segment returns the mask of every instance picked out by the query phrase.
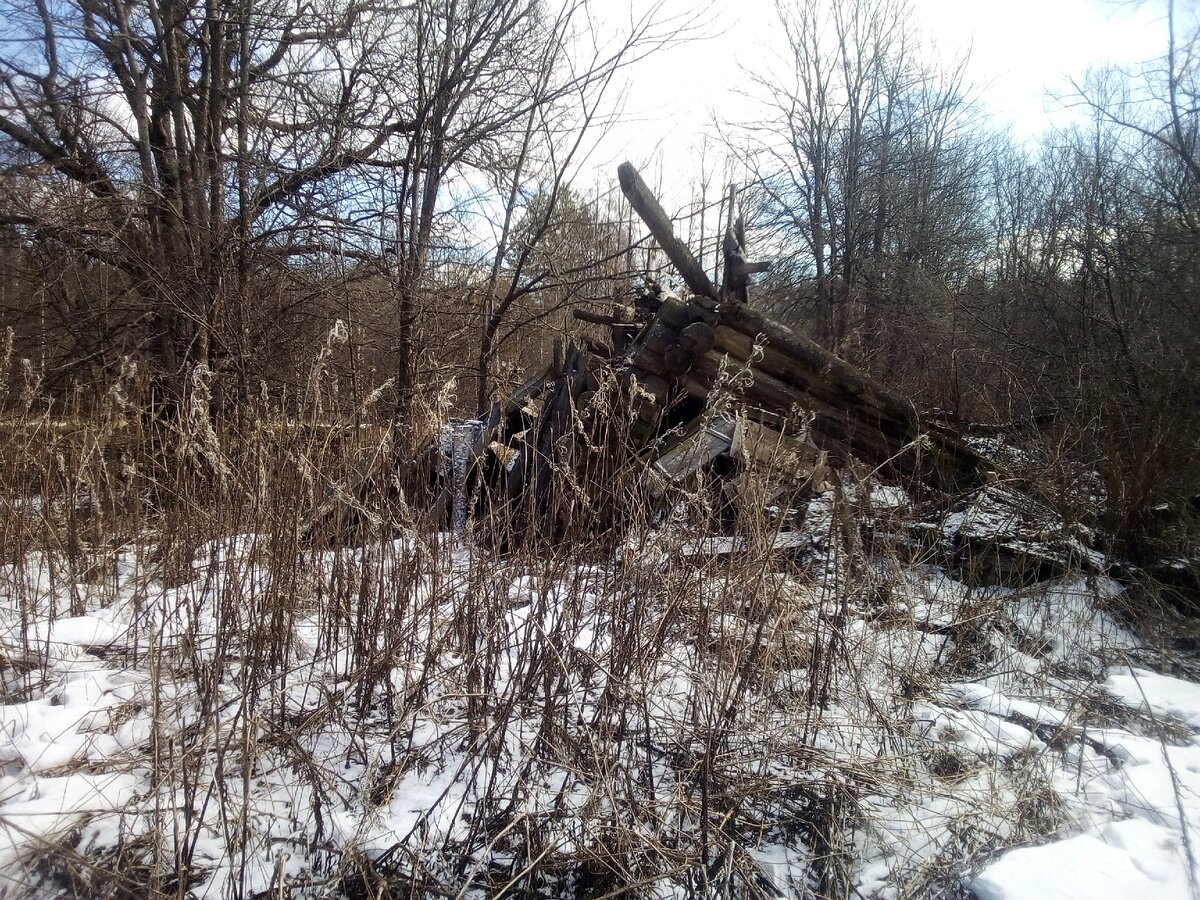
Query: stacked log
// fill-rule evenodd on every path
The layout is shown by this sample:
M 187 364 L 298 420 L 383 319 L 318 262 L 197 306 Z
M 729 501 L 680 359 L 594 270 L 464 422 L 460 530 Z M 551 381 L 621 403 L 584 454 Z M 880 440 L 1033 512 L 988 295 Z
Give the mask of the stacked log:
M 694 295 L 690 300 L 666 297 L 653 322 L 632 346 L 626 363 L 635 372 L 657 377 L 691 396 L 707 399 L 724 371 L 743 369 L 749 377 L 731 380 L 740 403 L 782 417 L 801 409 L 812 414 L 811 430 L 814 441 L 835 460 L 856 457 L 899 475 L 927 478 L 944 487 L 963 488 L 977 482 L 989 465 L 953 431 L 921 415 L 913 402 L 895 394 L 857 368 L 811 340 L 774 321 L 728 292 L 718 292 L 686 247 L 676 239 L 667 217 L 629 162 L 618 169 L 622 189 Z M 761 271 L 761 265 L 739 261 L 744 268 L 736 283 L 743 288 L 746 271 Z

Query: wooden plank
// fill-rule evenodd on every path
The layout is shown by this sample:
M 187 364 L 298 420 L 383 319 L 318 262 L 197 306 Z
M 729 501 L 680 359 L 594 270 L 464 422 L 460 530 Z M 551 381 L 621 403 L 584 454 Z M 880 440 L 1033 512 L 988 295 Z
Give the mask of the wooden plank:
M 730 453 L 735 457 L 770 466 L 809 471 L 816 463 L 820 451 L 810 441 L 787 434 L 756 421 L 743 414 L 737 417 Z
M 654 463 L 654 469 L 670 483 L 679 484 L 706 464 L 731 448 L 736 423 L 731 419 L 718 419 L 711 423 L 703 423 L 695 430 L 687 433 L 661 453 Z M 657 495 L 662 490 L 654 490 Z

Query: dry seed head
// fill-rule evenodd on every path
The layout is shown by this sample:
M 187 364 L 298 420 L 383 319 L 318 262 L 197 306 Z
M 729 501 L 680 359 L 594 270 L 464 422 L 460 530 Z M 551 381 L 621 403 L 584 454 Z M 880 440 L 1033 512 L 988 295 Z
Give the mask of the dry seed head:
M 0 353 L 0 404 L 7 398 L 8 390 L 8 377 L 12 359 L 15 331 L 9 325 L 5 330 L 3 349 Z
M 363 402 L 362 409 L 364 412 L 374 406 L 380 400 L 384 393 L 392 387 L 394 379 L 389 378 L 371 392 Z
M 191 375 L 191 392 L 188 403 L 188 413 L 186 421 L 186 437 L 184 452 L 207 461 L 217 475 L 220 483 L 224 488 L 227 479 L 231 474 L 220 447 L 220 442 L 213 425 L 210 413 L 212 392 L 211 387 L 215 374 L 207 365 L 200 363 L 193 367 Z
M 345 345 L 349 340 L 349 333 L 345 321 L 339 318 L 335 320 L 328 333 L 326 341 L 326 347 L 331 350 L 339 346 Z
M 20 363 L 23 377 L 22 396 L 22 403 L 25 413 L 29 411 L 40 394 L 41 384 L 41 375 L 34 366 L 31 360 L 27 358 L 21 358 Z

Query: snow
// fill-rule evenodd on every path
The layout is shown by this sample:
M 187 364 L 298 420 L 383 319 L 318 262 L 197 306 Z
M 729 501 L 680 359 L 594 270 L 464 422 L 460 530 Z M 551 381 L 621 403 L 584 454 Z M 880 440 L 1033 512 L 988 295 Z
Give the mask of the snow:
M 33 623 L 26 629 L 26 640 L 32 644 L 52 644 L 87 646 L 105 646 L 113 643 L 120 634 L 118 628 L 104 618 L 92 615 L 86 615 Z
M 1161 834 L 1147 833 L 1144 823 L 1133 821 L 1108 825 L 1101 837 L 1084 834 L 1050 844 L 1009 851 L 971 884 L 977 900 L 1083 900 L 1130 900 L 1134 898 L 1189 898 L 1178 848 Z
M 449 893 L 478 898 L 498 887 L 456 873 L 521 872 L 524 835 L 533 829 L 564 875 L 545 895 L 571 896 L 571 858 L 616 840 L 635 843 L 643 865 L 660 865 L 648 896 L 695 896 L 665 843 L 694 848 L 699 830 L 701 772 L 713 778 L 711 833 L 731 836 L 724 864 L 771 897 L 814 892 L 824 852 L 806 824 L 817 810 L 841 810 L 847 894 L 873 898 L 945 895 L 956 881 L 980 898 L 1191 897 L 1197 874 L 1188 867 L 1200 842 L 1200 685 L 1149 670 L 1136 635 L 1104 611 L 1123 588 L 1101 577 L 1063 579 L 1020 589 L 968 586 L 937 566 L 873 560 L 850 568 L 828 494 L 809 502 L 802 529 L 769 536 L 787 563 L 767 571 L 745 538 L 712 539 L 665 528 L 623 545 L 616 560 L 536 566 L 492 557 L 443 535 L 302 555 L 283 591 L 264 534 L 214 539 L 197 549 L 191 580 L 166 585 L 138 547 L 119 551 L 105 587 L 75 582 L 57 557 L 33 554 L 0 570 L 0 867 L 33 885 L 55 845 L 94 855 L 139 852 L 171 862 L 174 835 L 187 835 L 194 896 L 220 898 L 278 889 L 281 877 L 297 897 L 320 894 L 349 855 L 397 862 L 441 881 Z M 872 489 L 869 508 L 903 510 L 903 493 Z M 277 664 L 260 655 L 264 633 L 282 656 Z M 377 624 L 383 615 L 399 616 L 400 628 Z
M 22 761 L 33 773 L 58 769 L 78 759 L 105 756 L 121 747 L 120 737 L 96 736 L 111 724 L 111 709 L 130 699 L 130 675 L 110 670 L 65 672 L 41 699 L 0 707 L 0 731 L 8 740 L 8 747 L 0 747 L 0 761 Z
M 1082 760 L 1077 794 L 1087 803 L 1084 831 L 1043 845 L 1008 851 L 981 873 L 971 885 L 979 900 L 1016 900 L 1020 898 L 1127 898 L 1132 897 L 1195 898 L 1200 871 L 1194 864 L 1196 846 L 1200 846 L 1200 737 L 1181 745 L 1168 741 L 1166 737 L 1150 738 L 1111 728 L 1101 728 L 1091 734 L 1121 766 L 1088 766 L 1092 773 L 1084 777 Z M 1132 709 L 1146 710 L 1157 716 L 1171 716 L 1194 727 L 1200 722 L 1200 685 L 1141 669 L 1121 665 L 1109 671 L 1104 688 Z M 992 697 L 976 694 L 976 698 L 990 704 Z
M 1180 720 L 1195 728 L 1200 729 L 1200 685 L 1139 668 L 1124 666 L 1111 669 L 1104 688 L 1131 708 L 1145 709 L 1156 715 L 1170 716 Z
M 1038 723 L 1054 725 L 1064 725 L 1069 717 L 1067 713 L 1043 704 L 1006 696 L 1000 689 L 981 683 L 951 683 L 946 686 L 947 694 L 956 695 L 965 703 L 993 716 L 1006 717 L 1017 715 Z
M 874 509 L 900 510 L 907 509 L 911 504 L 909 497 L 903 489 L 895 485 L 875 484 L 871 486 L 870 503 Z
M 119 809 L 129 804 L 145 787 L 143 779 L 124 773 L 102 774 L 72 773 L 64 776 L 30 779 L 11 776 L 0 777 L 0 871 L 11 872 L 27 852 L 39 848 L 44 842 L 60 837 L 90 816 Z
M 998 484 L 989 484 L 976 494 L 963 508 L 944 517 L 941 524 L 942 537 L 953 546 L 964 547 L 973 542 L 986 546 L 991 543 L 1032 561 L 1040 560 L 1065 570 L 1081 567 L 1090 572 L 1105 572 L 1109 563 L 1103 554 L 1087 546 L 1079 537 L 1089 535 L 1088 529 L 1080 525 L 1069 526 L 1053 510 L 1012 488 Z

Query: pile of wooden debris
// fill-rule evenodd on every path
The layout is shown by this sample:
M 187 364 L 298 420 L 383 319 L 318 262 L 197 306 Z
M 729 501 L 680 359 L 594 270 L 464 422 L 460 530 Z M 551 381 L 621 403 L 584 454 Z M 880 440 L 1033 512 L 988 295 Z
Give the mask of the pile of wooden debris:
M 630 304 L 615 304 L 610 311 L 576 309 L 575 318 L 607 328 L 607 339 L 587 338 L 567 350 L 508 399 L 495 405 L 486 420 L 458 428 L 456 441 L 446 454 L 448 483 L 461 525 L 471 472 L 481 471 L 489 498 L 509 506 L 509 539 L 531 532 L 550 537 L 559 530 L 555 475 L 568 469 L 571 494 L 587 494 L 633 464 L 661 476 L 647 480 L 646 491 L 657 495 L 720 457 L 789 453 L 807 478 L 817 466 L 839 467 L 856 458 L 885 475 L 942 488 L 967 489 L 980 483 L 990 464 L 957 434 L 821 346 L 763 315 L 748 304 L 749 277 L 767 266 L 746 261 L 744 228 L 731 212 L 724 243 L 725 279 L 718 289 L 673 232 L 669 220 L 632 166 L 625 162 L 618 170 L 622 189 L 680 275 L 690 294 L 685 300 L 651 280 Z M 596 520 L 611 522 L 600 508 Z

